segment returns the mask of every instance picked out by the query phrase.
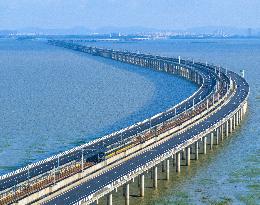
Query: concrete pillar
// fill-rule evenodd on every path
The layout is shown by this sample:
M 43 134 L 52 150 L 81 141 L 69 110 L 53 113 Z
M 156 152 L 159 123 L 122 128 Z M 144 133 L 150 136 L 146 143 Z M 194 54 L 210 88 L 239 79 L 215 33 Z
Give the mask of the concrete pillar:
M 161 162 L 162 166 L 162 172 L 165 172 L 165 162 L 163 161 Z
M 228 132 L 232 133 L 233 129 L 232 126 L 233 128 L 233 121 L 231 116 L 229 125 L 230 129 L 229 128 L 230 131 Z
M 169 180 L 170 176 L 169 178 L 170 171 L 169 168 L 170 170 L 169 163 L 170 165 L 170 161 L 168 158 L 166 161 L 166 180 Z
M 198 160 L 199 156 L 199 143 L 197 140 L 195 143 L 195 160 Z
M 129 205 L 129 184 L 127 184 L 129 183 L 125 184 L 125 191 L 124 189 L 125 193 L 124 192 L 125 199 L 125 205 Z
M 210 149 L 213 149 L 213 143 L 214 137 L 214 133 L 212 133 L 214 132 L 210 133 Z
M 180 152 L 179 152 L 177 153 L 176 154 L 176 172 L 180 172 Z
M 216 129 L 216 145 L 220 144 L 219 143 L 219 131 L 220 127 Z
M 176 159 L 176 155 L 172 155 L 172 164 L 174 167 Z
M 236 127 L 236 114 L 234 114 L 233 117 L 233 129 L 237 128 Z
M 158 182 L 157 184 L 158 175 L 157 172 L 158 174 L 158 170 L 157 166 L 155 166 L 153 172 L 153 187 L 156 189 L 158 185 L 157 186 Z
M 109 193 L 107 196 L 107 205 L 112 205 L 113 204 L 112 201 L 112 193 Z
M 223 141 L 224 137 L 224 124 L 222 124 L 221 127 L 221 141 Z
M 148 173 L 150 173 L 150 178 L 153 179 L 153 169 L 149 170 Z
M 186 147 L 186 152 L 185 150 L 186 156 L 186 166 L 189 166 L 190 164 L 190 147 Z
M 185 149 L 183 149 L 182 152 L 182 160 L 185 160 Z
M 141 174 L 140 179 L 140 196 L 143 197 L 144 197 L 144 174 Z
M 206 135 L 203 139 L 203 154 L 206 154 L 207 152 L 207 139 Z
M 229 133 L 229 120 L 227 120 L 226 123 L 226 128 L 225 126 L 226 130 L 225 129 L 226 132 L 226 137 L 228 137 Z
M 239 110 L 236 114 L 236 124 L 238 127 L 239 123 Z

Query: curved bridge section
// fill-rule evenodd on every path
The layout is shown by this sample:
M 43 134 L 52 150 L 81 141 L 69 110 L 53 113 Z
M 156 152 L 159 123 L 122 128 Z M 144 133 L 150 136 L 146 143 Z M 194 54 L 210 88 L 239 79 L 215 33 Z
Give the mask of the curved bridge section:
M 125 186 L 125 194 L 126 204 L 129 204 L 129 184 L 136 177 L 140 179 L 140 195 L 144 196 L 144 172 L 151 171 L 154 176 L 154 187 L 157 188 L 157 168 L 159 163 L 166 163 L 167 179 L 169 175 L 169 160 L 173 159 L 176 166 L 176 171 L 180 171 L 180 155 L 185 153 L 187 166 L 189 164 L 191 147 L 194 147 L 196 160 L 198 157 L 198 147 L 201 142 L 205 154 L 208 140 L 212 149 L 214 138 L 217 143 L 231 132 L 241 121 L 246 111 L 249 87 L 245 80 L 236 74 L 225 69 L 211 65 L 184 60 L 177 58 L 171 58 L 103 49 L 88 47 L 65 41 L 49 41 L 50 44 L 67 48 L 139 66 L 146 67 L 171 74 L 176 74 L 194 82 L 200 86 L 194 94 L 179 104 L 159 114 L 127 128 L 78 147 L 15 171 L 0 178 L 1 203 L 6 204 L 17 202 L 19 204 L 35 203 L 58 204 L 72 204 L 76 203 L 90 204 L 95 202 L 104 195 L 108 195 L 108 203 L 112 205 L 112 191 L 121 186 Z

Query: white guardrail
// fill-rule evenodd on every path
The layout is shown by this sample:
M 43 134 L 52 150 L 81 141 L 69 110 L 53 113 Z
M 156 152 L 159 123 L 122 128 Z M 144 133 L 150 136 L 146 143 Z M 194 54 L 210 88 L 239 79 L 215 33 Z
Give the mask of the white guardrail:
M 128 127 L 115 132 L 110 134 L 94 140 L 79 146 L 75 147 L 71 149 L 50 157 L 43 160 L 41 160 L 35 163 L 30 164 L 22 168 L 18 169 L 15 171 L 8 173 L 4 175 L 0 176 L 0 180 L 2 180 L 4 179 L 12 176 L 25 171 L 32 168 L 53 160 L 65 155 L 69 154 L 76 151 L 82 150 L 82 149 L 95 143 L 97 143 L 101 141 L 111 137 L 123 132 L 141 124 L 145 123 L 151 119 L 154 119 L 161 115 L 163 115 L 165 112 L 173 110 L 190 99 L 194 96 L 199 92 L 200 92 L 203 86 L 203 84 L 201 84 L 201 85 L 197 91 L 193 93 L 193 95 L 174 106 L 175 107 L 170 108 L 164 112 L 159 113 L 155 115 L 150 118 L 144 120 L 144 121 L 136 123 L 135 124 Z M 198 104 L 200 103 L 204 100 L 202 100 L 197 103 Z M 191 109 L 193 108 L 188 108 L 187 111 Z M 177 115 L 176 116 L 176 117 L 180 115 L 181 114 Z
M 90 204 L 94 202 L 99 198 L 109 193 L 115 189 L 123 185 L 132 180 L 139 175 L 149 170 L 153 167 L 165 160 L 169 158 L 186 147 L 203 137 L 217 128 L 223 124 L 233 116 L 237 111 L 243 107 L 246 102 L 247 102 L 249 93 L 248 93 L 247 97 L 240 104 L 236 109 L 227 116 L 219 121 L 214 125 L 212 127 L 208 128 L 202 132 L 198 135 L 194 136 L 192 139 L 188 140 L 180 145 L 177 146 L 161 155 L 154 158 L 154 159 L 142 166 L 138 167 L 134 170 L 122 176 L 119 176 L 119 178 L 101 189 L 95 192 L 94 189 L 91 194 L 75 202 L 74 201 L 74 205 L 79 205 L 83 202 Z

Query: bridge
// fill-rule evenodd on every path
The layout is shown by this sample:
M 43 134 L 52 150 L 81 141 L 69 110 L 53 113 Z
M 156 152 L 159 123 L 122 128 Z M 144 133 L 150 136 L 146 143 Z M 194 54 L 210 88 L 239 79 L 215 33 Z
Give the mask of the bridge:
M 96 204 L 101 197 L 107 196 L 107 204 L 112 205 L 112 196 L 114 191 L 123 185 L 124 189 L 125 205 L 130 203 L 129 188 L 131 182 L 138 179 L 140 187 L 140 197 L 144 196 L 145 173 L 151 173 L 153 181 L 153 187 L 157 189 L 157 182 L 158 166 L 162 166 L 166 173 L 166 179 L 169 180 L 170 171 L 169 167 L 171 160 L 177 172 L 181 171 L 180 161 L 185 158 L 185 163 L 189 167 L 192 151 L 198 161 L 200 147 L 205 155 L 207 152 L 207 145 L 211 149 L 226 137 L 240 124 L 247 110 L 247 101 L 249 93 L 249 87 L 244 78 L 233 72 L 219 66 L 177 58 L 173 58 L 100 48 L 83 46 L 73 41 L 63 41 L 49 40 L 49 44 L 69 49 L 134 65 L 139 69 L 146 68 L 182 77 L 197 84 L 199 88 L 193 95 L 175 106 L 150 118 L 126 128 L 46 159 L 7 174 L 0 177 L 0 204 Z

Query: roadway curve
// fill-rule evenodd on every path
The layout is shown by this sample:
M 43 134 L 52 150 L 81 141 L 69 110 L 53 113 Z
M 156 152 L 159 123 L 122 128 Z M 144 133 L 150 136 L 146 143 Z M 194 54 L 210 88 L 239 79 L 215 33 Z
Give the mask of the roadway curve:
M 100 190 L 115 181 L 150 162 L 154 159 L 166 153 L 170 150 L 181 145 L 182 144 L 198 135 L 204 131 L 211 128 L 216 124 L 221 121 L 228 116 L 238 108 L 240 104 L 246 101 L 249 93 L 249 86 L 245 80 L 234 72 L 228 71 L 227 76 L 231 78 L 234 83 L 236 87 L 235 94 L 231 97 L 229 102 L 221 107 L 221 109 L 211 115 L 205 120 L 201 122 L 195 126 L 161 144 L 156 147 L 151 151 L 147 151 L 126 161 L 114 168 L 72 189 L 43 204 L 49 205 L 56 204 L 56 205 L 63 204 L 73 204 Z M 216 68 L 199 63 L 194 65 L 201 69 L 206 68 L 212 70 Z
M 228 74 L 235 83 L 237 87 L 235 94 L 231 98 L 228 104 L 224 105 L 221 109 L 209 117 L 205 120 L 188 130 L 177 136 L 163 143 L 156 147 L 151 151 L 145 152 L 127 161 L 97 177 L 86 182 L 67 192 L 62 194 L 55 198 L 43 204 L 46 205 L 54 205 L 73 204 L 105 187 L 106 186 L 119 179 L 123 176 L 135 170 L 139 167 L 141 167 L 148 163 L 157 157 L 162 155 L 168 151 L 182 144 L 203 132 L 219 122 L 224 118 L 237 109 L 241 103 L 247 99 L 249 92 L 249 86 L 245 80 L 235 73 L 229 71 Z
M 212 93 L 216 85 L 217 79 L 219 82 L 220 78 L 212 69 L 208 69 L 202 66 L 197 65 L 197 66 L 192 65 L 192 62 L 184 61 L 182 60 L 180 65 L 188 67 L 189 65 L 195 72 L 199 73 L 204 80 L 204 83 L 199 90 L 186 101 L 183 102 L 176 107 L 176 114 L 174 109 L 170 109 L 161 114 L 149 121 L 144 122 L 122 131 L 111 135 L 103 140 L 97 141 L 88 146 L 88 144 L 81 146 L 60 154 L 60 156 L 57 155 L 51 158 L 27 167 L 21 169 L 12 173 L 0 177 L 0 193 L 15 186 L 22 183 L 27 183 L 28 179 L 32 179 L 38 176 L 40 176 L 52 170 L 56 167 L 61 166 L 74 161 L 80 161 L 82 154 L 82 148 L 92 150 L 98 150 L 95 152 L 99 152 L 101 148 L 106 147 L 113 145 L 118 146 L 118 142 L 123 138 L 123 142 L 127 140 L 132 136 L 142 132 L 150 128 L 150 126 L 153 127 L 157 126 L 165 121 L 178 116 L 182 113 L 189 109 L 194 105 L 198 104 Z M 176 63 L 177 59 L 169 58 L 165 59 L 158 56 L 156 57 L 164 61 L 172 62 Z M 84 158 L 86 158 L 91 154 L 96 153 L 92 151 L 84 151 Z M 222 74 L 221 78 L 225 80 L 228 85 L 229 79 Z M 228 90 L 224 89 L 222 93 L 224 93 Z

